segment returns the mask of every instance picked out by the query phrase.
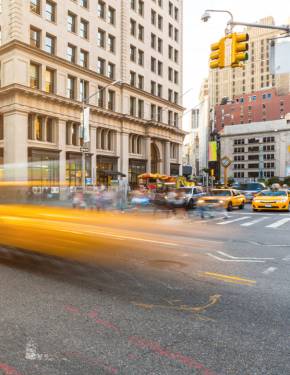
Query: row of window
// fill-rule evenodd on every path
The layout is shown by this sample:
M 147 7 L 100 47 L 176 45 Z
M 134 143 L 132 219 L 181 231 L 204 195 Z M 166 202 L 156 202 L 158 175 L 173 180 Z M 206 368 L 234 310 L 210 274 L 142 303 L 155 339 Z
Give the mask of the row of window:
M 57 5 L 56 1 L 46 0 L 44 6 L 41 0 L 30 0 L 30 10 L 34 13 L 41 15 L 44 9 L 44 16 L 47 21 L 57 23 Z M 115 25 L 116 17 L 116 10 L 110 6 L 106 7 L 105 1 L 99 0 L 97 6 L 97 15 L 101 18 L 105 20 L 107 15 L 107 20 L 111 25 Z M 77 16 L 73 13 L 69 11 L 67 21 L 68 31 L 76 32 L 76 24 Z M 88 0 L 73 0 L 74 2 L 78 2 L 80 6 L 84 8 L 88 8 Z M 88 25 L 88 21 L 83 21 L 86 22 Z
M 234 149 L 234 153 L 257 152 L 263 151 L 264 152 L 271 151 L 275 151 L 275 145 L 264 145 L 261 151 L 259 146 L 254 146 L 248 147 L 248 151 L 246 148 L 242 147 L 235 147 Z
M 76 100 L 80 99 L 81 101 L 89 96 L 89 82 L 83 79 L 80 79 L 79 84 L 79 93 L 77 93 L 77 78 L 71 75 L 67 75 L 66 92 L 68 98 Z M 34 89 L 41 89 L 43 86 L 40 78 L 41 76 L 41 70 L 42 68 L 40 64 L 31 61 L 30 66 L 30 87 Z M 47 93 L 56 93 L 56 71 L 46 66 L 45 75 L 45 79 L 44 88 Z M 114 111 L 115 109 L 115 92 L 112 90 L 108 90 L 107 95 L 107 109 Z M 98 105 L 101 107 L 105 107 L 105 96 L 104 87 L 99 86 Z
M 260 167 L 259 163 L 249 163 L 248 166 L 245 164 L 234 164 L 234 169 L 236 170 L 249 168 L 247 169 L 259 169 Z M 273 162 L 265 162 L 267 163 L 263 163 L 263 168 L 266 169 L 271 169 L 275 168 L 275 163 Z

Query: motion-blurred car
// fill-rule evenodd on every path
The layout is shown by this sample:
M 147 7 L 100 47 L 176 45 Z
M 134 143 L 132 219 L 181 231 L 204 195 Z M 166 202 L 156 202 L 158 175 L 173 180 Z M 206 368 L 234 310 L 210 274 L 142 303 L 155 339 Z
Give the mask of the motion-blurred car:
M 256 195 L 253 200 L 252 203 L 252 207 L 253 211 L 267 210 L 284 211 L 289 211 L 289 194 L 287 190 L 264 190 Z
M 264 183 L 258 182 L 251 182 L 247 183 L 241 183 L 235 186 L 235 188 L 239 190 L 242 194 L 244 194 L 246 198 L 246 202 L 252 202 L 253 199 L 255 195 L 259 193 L 260 191 L 265 190 L 266 187 Z
M 179 189 L 178 190 L 183 192 L 185 197 L 185 207 L 190 209 L 196 207 L 197 202 L 199 198 L 205 195 L 204 191 L 203 190 L 200 186 L 194 186 L 192 187 L 183 187 Z
M 228 211 L 232 211 L 233 208 L 236 208 L 243 209 L 246 201 L 246 197 L 237 190 L 233 189 L 213 189 L 209 194 L 205 196 L 198 200 L 198 204 L 200 205 L 217 206 L 221 206 L 228 210 Z

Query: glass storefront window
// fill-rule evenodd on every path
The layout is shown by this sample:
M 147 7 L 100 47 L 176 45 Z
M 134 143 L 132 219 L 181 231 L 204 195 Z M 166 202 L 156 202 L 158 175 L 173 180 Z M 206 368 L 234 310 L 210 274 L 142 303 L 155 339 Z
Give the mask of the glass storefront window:
M 30 181 L 35 182 L 35 186 L 48 187 L 46 188 L 52 187 L 59 186 L 59 156 L 58 152 L 49 151 L 43 150 L 29 149 L 29 156 L 28 175 Z
M 135 187 L 138 186 L 138 176 L 146 172 L 146 161 L 144 160 L 129 160 L 129 183 L 131 187 Z
M 81 186 L 82 184 L 82 154 L 74 153 L 67 153 L 66 164 L 66 181 L 69 186 Z M 91 157 L 90 155 L 86 155 L 86 178 L 90 178 L 91 176 Z

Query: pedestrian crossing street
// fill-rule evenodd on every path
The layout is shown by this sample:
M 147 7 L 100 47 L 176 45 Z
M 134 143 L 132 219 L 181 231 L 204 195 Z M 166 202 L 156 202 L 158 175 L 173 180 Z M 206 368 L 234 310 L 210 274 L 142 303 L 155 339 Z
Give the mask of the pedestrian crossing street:
M 249 228 L 262 227 L 270 229 L 277 229 L 290 230 L 290 215 L 286 213 L 287 214 L 279 214 L 271 213 L 259 214 L 247 213 L 243 214 L 237 213 L 231 213 L 226 219 L 222 216 L 218 216 L 201 221 L 201 223 L 209 223 L 214 225 L 223 226 L 238 226 L 244 228 Z

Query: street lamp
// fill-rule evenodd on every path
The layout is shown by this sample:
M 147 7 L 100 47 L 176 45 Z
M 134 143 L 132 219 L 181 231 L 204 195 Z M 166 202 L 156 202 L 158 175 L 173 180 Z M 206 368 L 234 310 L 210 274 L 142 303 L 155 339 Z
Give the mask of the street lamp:
M 113 86 L 117 84 L 121 84 L 124 82 L 120 79 L 112 82 L 103 87 L 87 97 L 88 98 L 82 98 L 82 118 L 81 137 L 82 143 L 81 141 L 82 148 L 81 146 L 82 156 L 82 187 L 84 192 L 86 183 L 85 179 L 86 169 L 85 162 L 85 158 L 86 150 L 88 147 L 88 143 L 90 142 L 89 135 L 89 107 L 86 108 L 86 105 L 89 105 L 89 101 L 92 97 L 96 96 L 101 92 L 109 87 Z

